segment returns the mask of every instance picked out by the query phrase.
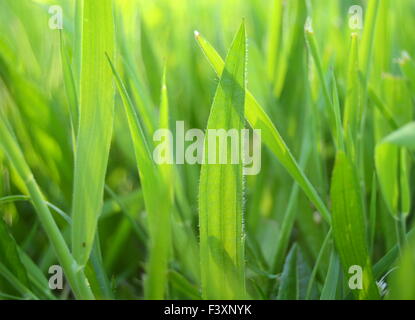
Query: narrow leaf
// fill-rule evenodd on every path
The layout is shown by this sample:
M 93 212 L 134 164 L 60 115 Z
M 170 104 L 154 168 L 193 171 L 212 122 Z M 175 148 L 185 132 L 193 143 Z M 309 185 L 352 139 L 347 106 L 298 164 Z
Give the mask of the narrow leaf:
M 244 252 L 243 213 L 243 172 L 241 143 L 237 140 L 237 163 L 231 163 L 230 158 L 235 152 L 235 145 L 231 146 L 226 142 L 212 146 L 209 137 L 209 132 L 213 135 L 214 130 L 236 130 L 242 138 L 241 131 L 244 127 L 244 114 L 246 45 L 245 28 L 243 23 L 230 48 L 223 73 L 216 91 L 208 122 L 205 142 L 204 163 L 201 168 L 199 191 L 200 247 L 202 284 L 202 293 L 204 298 L 211 299 L 232 299 L 244 297 L 245 280 L 244 275 Z M 225 153 L 227 157 L 226 161 L 219 164 L 218 157 Z M 212 154 L 215 158 L 214 164 L 211 160 Z
M 75 258 L 82 267 L 87 263 L 93 246 L 98 218 L 102 206 L 104 186 L 113 126 L 114 94 L 112 75 L 105 56 L 105 52 L 112 58 L 114 50 L 114 25 L 112 7 L 112 0 L 91 0 L 83 1 L 82 18 L 82 53 L 80 91 L 80 114 L 75 163 L 73 201 L 72 210 L 73 214 L 72 247 Z
M 366 243 L 366 233 L 365 220 L 356 172 L 351 163 L 344 153 L 340 151 L 337 154 L 332 180 L 331 192 L 333 223 L 333 234 L 336 246 L 345 275 L 349 276 L 349 269 L 354 266 L 361 268 L 362 272 L 362 288 L 353 291 L 357 299 L 378 299 L 379 295 L 376 284 L 373 277 L 371 264 Z

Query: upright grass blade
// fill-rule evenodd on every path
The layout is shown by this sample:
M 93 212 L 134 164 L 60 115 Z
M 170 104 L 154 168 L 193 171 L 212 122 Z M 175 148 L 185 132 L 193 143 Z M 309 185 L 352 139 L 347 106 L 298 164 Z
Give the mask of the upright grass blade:
M 331 219 L 329 211 L 316 190 L 310 182 L 294 158 L 285 142 L 271 120 L 250 92 L 247 90 L 245 101 L 245 117 L 251 126 L 255 129 L 260 129 L 263 141 L 293 178 L 300 186 L 310 200 L 316 207 L 329 224 Z M 196 39 L 204 54 L 218 76 L 221 76 L 224 68 L 224 63 L 221 57 L 208 41 L 204 38 L 196 30 L 195 35 Z
M 272 9 L 270 13 L 269 33 L 267 43 L 268 44 L 267 51 L 267 66 L 269 79 L 271 80 L 271 83 L 274 83 L 276 79 L 277 69 L 280 53 L 282 33 L 283 11 L 283 1 L 279 0 L 273 0 Z
M 66 93 L 69 106 L 69 112 L 71 123 L 73 145 L 76 146 L 76 131 L 78 127 L 79 121 L 79 105 L 77 92 L 76 85 L 69 58 L 66 49 L 62 33 L 60 33 L 60 43 L 61 59 L 65 88 Z
M 347 94 L 346 94 L 343 121 L 343 126 L 348 155 L 349 153 L 354 160 L 358 149 L 356 145 L 360 121 L 362 116 L 360 90 L 358 50 L 358 34 L 352 34 L 351 39 L 351 45 L 349 58 L 348 71 Z
M 0 145 L 2 149 L 8 157 L 10 161 L 13 165 L 21 179 L 25 182 L 25 185 L 32 200 L 40 221 L 49 239 L 59 261 L 63 269 L 71 287 L 76 297 L 83 299 L 92 299 L 94 298 L 83 271 L 78 269 L 78 265 L 71 255 L 66 243 L 58 227 L 55 222 L 36 181 L 14 137 L 8 128 L 2 117 L 0 117 L 0 137 L 1 135 Z
M 405 242 L 406 226 L 406 219 L 411 209 L 411 196 L 409 174 L 410 170 L 411 160 L 407 150 L 401 148 L 414 146 L 413 141 L 415 134 L 413 123 L 411 123 L 392 133 L 380 142 L 376 147 L 375 157 L 376 167 L 380 188 L 388 209 L 395 219 L 395 224 L 399 248 L 402 250 Z
M 375 161 L 380 188 L 384 199 L 386 204 L 389 211 L 392 215 L 397 215 L 398 211 L 398 204 L 400 195 L 398 182 L 399 154 L 399 150 L 396 146 L 389 144 L 381 144 L 376 147 L 375 154 Z
M 332 79 L 333 87 L 332 91 L 333 103 L 333 108 L 334 112 L 337 143 L 337 147 L 339 151 L 340 150 L 344 151 L 345 149 L 344 135 L 343 133 L 342 122 L 339 98 L 338 90 L 335 76 L 333 73 Z
M 332 251 L 328 270 L 324 285 L 321 291 L 321 292 L 320 300 L 335 300 L 340 272 L 341 272 L 340 263 L 339 259 L 335 251 Z
M 377 181 L 376 176 L 377 175 L 373 174 L 371 190 L 369 213 L 368 234 L 369 252 L 372 256 L 374 247 L 375 239 L 376 227 L 377 205 L 378 204 L 377 197 Z
M 312 290 L 319 266 L 321 262 L 322 258 L 326 251 L 332 236 L 332 229 L 330 229 L 325 238 L 323 242 L 314 266 L 308 283 L 306 296 L 306 300 L 310 299 Z
M 168 90 L 166 82 L 166 69 L 164 69 L 162 81 L 161 95 L 160 102 L 159 129 L 170 130 L 169 117 L 169 111 Z M 164 183 L 169 187 L 170 201 L 172 201 L 174 189 L 173 188 L 174 183 L 173 174 L 173 167 L 171 163 L 165 163 L 160 165 L 161 170 L 163 175 Z M 167 140 L 167 148 L 166 152 L 168 158 L 169 156 L 172 161 L 173 157 L 173 152 L 172 148 L 173 146 L 173 142 L 169 143 Z
M 365 20 L 365 24 L 362 41 L 362 44 L 360 52 L 360 68 L 367 78 L 370 70 L 371 62 L 371 56 L 373 48 L 373 43 L 376 27 L 379 8 L 379 3 L 380 5 L 381 0 L 372 0 L 368 2 L 368 7 L 366 11 Z
M 281 275 L 281 282 L 277 298 L 279 300 L 296 300 L 299 298 L 298 291 L 298 272 L 297 267 L 298 251 L 298 247 L 295 243 L 289 252 Z
M 378 299 L 379 295 L 375 281 L 373 277 L 371 264 L 367 247 L 366 236 L 365 220 L 359 186 L 355 169 L 343 151 L 339 151 L 336 157 L 336 161 L 333 173 L 331 191 L 333 222 L 333 235 L 335 243 L 345 275 L 348 275 L 350 267 L 357 266 L 361 268 L 362 272 L 362 289 L 353 291 L 357 299 Z
M 171 200 L 168 186 L 165 182 L 163 173 L 161 167 L 157 166 L 153 160 L 151 151 L 152 145 L 147 139 L 131 99 L 120 77 L 108 56 L 109 62 L 116 79 L 117 86 L 123 102 L 128 121 L 141 182 L 146 210 L 148 215 L 148 224 L 150 236 L 149 241 L 149 259 L 147 267 L 147 273 L 145 281 L 145 297 L 148 299 L 163 299 L 167 285 L 167 278 L 168 262 L 170 251 L 171 239 L 170 220 Z
M 79 127 L 75 160 L 74 186 L 72 212 L 73 219 L 72 236 L 72 250 L 75 258 L 80 266 L 85 266 L 89 258 L 94 242 L 98 218 L 102 205 L 106 171 L 112 134 L 114 105 L 114 90 L 111 70 L 106 60 L 105 52 L 112 58 L 114 51 L 114 26 L 112 6 L 112 0 L 90 0 L 83 2 L 82 15 L 82 47 L 80 93 L 80 104 Z
M 302 300 L 306 299 L 307 289 L 307 285 L 310 275 L 311 270 L 309 268 L 306 264 L 300 247 L 296 244 L 294 244 L 287 256 L 286 261 L 284 265 L 283 271 L 280 278 L 280 286 L 278 291 L 277 300 Z
M 305 36 L 308 46 L 311 55 L 316 66 L 317 71 L 320 82 L 323 89 L 323 95 L 326 106 L 328 109 L 329 123 L 330 129 L 335 140 L 337 142 L 339 141 L 338 132 L 335 130 L 336 126 L 336 117 L 334 108 L 332 100 L 331 100 L 329 91 L 326 80 L 324 75 L 323 66 L 321 59 L 319 50 L 315 36 L 314 31 L 310 28 L 305 28 Z
M 231 162 L 230 158 L 235 152 L 228 143 L 212 145 L 208 134 L 218 130 L 237 130 L 239 136 L 244 126 L 244 111 L 246 56 L 246 44 L 245 27 L 243 23 L 234 39 L 228 54 L 225 66 L 213 102 L 207 126 L 207 134 L 205 138 L 204 161 L 201 168 L 199 191 L 200 250 L 202 285 L 202 296 L 207 299 L 232 299 L 244 297 L 245 283 L 244 268 L 245 270 L 243 219 L 243 182 L 242 145 L 238 140 L 237 153 L 237 163 Z M 219 157 L 226 152 L 227 158 L 225 162 L 218 161 Z M 212 154 L 215 158 L 215 163 L 211 162 Z

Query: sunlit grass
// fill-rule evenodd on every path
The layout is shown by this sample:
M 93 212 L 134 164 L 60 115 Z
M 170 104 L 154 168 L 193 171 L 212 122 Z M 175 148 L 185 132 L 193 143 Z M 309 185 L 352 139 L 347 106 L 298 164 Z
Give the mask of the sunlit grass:
M 415 17 L 415 3 L 411 0 L 259 0 L 245 1 L 196 0 L 59 0 L 13 0 L 0 3 L 0 299 L 331 299 L 414 299 L 414 154 L 415 43 L 409 26 Z M 176 130 L 176 121 L 183 121 L 185 129 L 254 129 L 262 131 L 261 169 L 258 175 L 243 176 L 243 164 L 157 164 L 153 158 L 155 130 L 168 129 L 174 133 L 172 154 L 177 158 L 177 145 L 183 139 Z M 61 265 L 65 276 L 63 290 L 50 290 L 48 282 L 51 265 Z M 62 6 L 63 30 L 50 29 L 53 14 L 48 9 L 54 4 Z M 354 289 L 349 285 L 356 266 L 362 268 L 362 289 Z M 359 5 L 362 11 L 351 10 L 352 5 Z

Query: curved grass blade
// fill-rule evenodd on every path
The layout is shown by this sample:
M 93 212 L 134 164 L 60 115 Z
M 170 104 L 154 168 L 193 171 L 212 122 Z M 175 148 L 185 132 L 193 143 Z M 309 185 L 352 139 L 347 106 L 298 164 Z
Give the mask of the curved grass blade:
M 375 278 L 378 279 L 382 277 L 382 275 L 386 274 L 390 268 L 394 265 L 399 256 L 399 249 L 398 245 L 396 245 L 390 250 L 374 265 L 373 270 Z M 415 229 L 413 229 L 407 233 L 406 238 L 408 243 L 415 241 Z
M 106 60 L 105 53 L 112 57 L 114 53 L 114 27 L 112 7 L 112 0 L 91 0 L 83 2 L 82 15 L 82 53 L 81 64 L 79 129 L 77 137 L 77 145 L 76 149 L 72 214 L 73 223 L 72 234 L 72 250 L 75 258 L 80 266 L 85 266 L 89 258 L 94 242 L 98 218 L 102 205 L 106 171 L 113 128 L 114 94 L 112 74 Z
M 55 300 L 55 297 L 50 290 L 48 280 L 45 276 L 42 271 L 25 252 L 18 248 L 20 258 L 22 262 L 26 269 L 29 280 L 30 281 L 35 292 L 39 292 L 39 295 L 51 300 Z
M 251 93 L 247 89 L 245 100 L 245 117 L 252 128 L 261 130 L 262 138 L 265 144 L 273 153 L 288 172 L 299 185 L 327 222 L 330 223 L 331 219 L 329 211 L 316 190 L 310 182 L 292 155 L 288 147 L 277 129 L 262 107 L 259 104 Z M 195 31 L 195 36 L 198 43 L 204 54 L 218 76 L 221 76 L 224 68 L 224 62 L 217 52 L 206 39 L 201 36 L 199 32 Z
M 387 143 L 393 144 L 402 147 L 407 147 L 405 148 L 415 149 L 415 122 L 412 122 L 400 128 L 383 139 L 384 142 Z
M 237 130 L 239 135 L 244 127 L 244 112 L 246 53 L 246 44 L 245 27 L 243 23 L 235 37 L 229 51 L 224 70 L 215 95 L 208 122 L 205 140 L 204 162 L 201 168 L 199 190 L 200 251 L 202 286 L 202 294 L 205 299 L 232 299 L 244 297 L 245 283 L 244 268 L 245 270 L 244 251 L 243 215 L 243 172 L 241 144 L 238 140 L 237 153 L 237 163 L 231 162 L 229 158 L 236 151 L 227 143 L 213 146 L 210 142 L 209 133 L 213 134 L 214 130 Z M 228 155 L 226 161 L 219 163 L 218 156 L 224 153 Z M 211 162 L 213 154 L 215 161 Z
M 345 275 L 348 275 L 349 268 L 353 266 L 359 266 L 362 270 L 362 289 L 353 291 L 357 299 L 378 299 L 379 295 L 376 283 L 373 277 L 371 264 L 367 247 L 366 236 L 365 220 L 359 186 L 355 169 L 343 151 L 339 151 L 336 157 L 336 161 L 333 173 L 331 191 L 333 222 L 332 224 L 335 243 Z
M 141 182 L 145 205 L 148 215 L 149 232 L 150 236 L 149 241 L 149 259 L 147 267 L 147 273 L 145 281 L 145 295 L 147 299 L 163 299 L 167 285 L 167 278 L 168 262 L 170 251 L 171 239 L 170 232 L 170 218 L 171 200 L 166 200 L 160 201 L 160 199 L 170 199 L 169 189 L 164 180 L 164 176 L 159 166 L 158 168 L 153 160 L 150 150 L 151 143 L 147 139 L 132 101 L 123 83 L 112 62 L 108 56 L 108 60 L 116 79 L 117 86 L 123 102 L 128 121 Z

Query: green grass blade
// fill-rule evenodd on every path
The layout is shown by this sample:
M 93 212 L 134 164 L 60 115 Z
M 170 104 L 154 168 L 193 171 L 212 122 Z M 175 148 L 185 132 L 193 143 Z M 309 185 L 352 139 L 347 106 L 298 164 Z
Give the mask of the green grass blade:
M 48 299 L 55 300 L 55 297 L 50 290 L 48 280 L 42 271 L 28 255 L 20 249 L 18 247 L 20 257 L 22 262 L 25 267 L 30 281 L 35 292 L 39 292 L 39 296 L 44 297 Z
M 229 158 L 233 151 L 229 145 L 223 146 L 221 150 L 217 144 L 213 150 L 209 145 L 209 139 L 207 134 L 205 141 L 204 163 L 201 168 L 199 190 L 200 251 L 202 283 L 202 294 L 205 299 L 231 299 L 244 297 L 245 284 L 244 271 L 245 266 L 244 255 L 243 208 L 243 179 L 242 150 L 238 147 L 238 163 L 232 165 Z M 224 130 L 237 129 L 239 134 L 244 127 L 244 98 L 245 94 L 246 44 L 245 27 L 243 23 L 230 48 L 222 77 L 218 86 L 212 106 L 206 131 L 224 129 Z M 225 152 L 229 155 L 225 164 L 216 164 L 208 163 L 210 154 L 215 153 L 216 157 Z
M 391 249 L 374 265 L 373 270 L 375 278 L 378 279 L 388 272 L 388 271 L 394 264 L 399 257 L 399 249 L 398 245 L 396 245 Z M 415 241 L 415 229 L 413 229 L 407 233 L 406 238 L 408 243 L 412 242 L 410 241 Z
M 326 251 L 331 239 L 332 233 L 332 229 L 330 229 L 325 238 L 322 244 L 314 266 L 308 283 L 306 295 L 306 300 L 310 300 L 312 290 L 314 283 L 322 258 Z
M 332 251 L 328 270 L 326 278 L 321 293 L 320 300 L 335 300 L 336 298 L 337 286 L 338 286 L 339 278 L 341 270 L 339 258 L 338 257 L 334 251 Z
M 400 128 L 383 139 L 384 142 L 387 143 L 393 144 L 402 147 L 407 147 L 405 148 L 415 149 L 415 122 L 412 122 Z
M 356 145 L 360 121 L 362 115 L 360 93 L 360 87 L 358 57 L 358 38 L 357 34 L 352 34 L 351 39 L 351 45 L 349 58 L 348 71 L 347 90 L 345 102 L 343 121 L 343 126 L 348 155 L 349 153 L 353 159 L 355 159 L 358 148 Z
M 271 120 L 250 92 L 247 90 L 245 101 L 245 117 L 253 128 L 261 130 L 262 138 L 265 144 L 274 154 L 283 166 L 300 186 L 310 200 L 317 208 L 327 222 L 331 220 L 329 211 L 316 190 L 312 185 L 292 155 L 288 147 L 279 132 L 276 128 Z M 222 74 L 224 63 L 222 59 L 215 49 L 211 46 L 209 42 L 205 39 L 197 32 L 195 32 L 196 39 L 204 54 L 218 76 Z
M 295 243 L 288 254 L 284 266 L 283 271 L 280 278 L 280 286 L 278 291 L 277 300 L 302 300 L 306 299 L 307 291 L 307 283 L 309 283 L 310 275 L 311 271 L 305 261 L 302 251 L 299 246 Z
M 283 1 L 277 0 L 273 1 L 272 9 L 270 12 L 270 17 L 268 42 L 267 53 L 267 67 L 269 79 L 274 83 L 276 79 L 277 69 L 280 52 L 282 33 L 283 11 Z
M 112 0 L 92 0 L 83 2 L 82 35 L 82 54 L 80 92 L 80 113 L 75 160 L 74 186 L 72 212 L 73 223 L 72 234 L 72 250 L 75 258 L 82 267 L 87 264 L 93 245 L 98 218 L 102 205 L 106 171 L 112 134 L 114 105 L 113 77 L 105 56 L 106 52 L 112 58 L 114 51 L 114 27 L 112 7 Z
M 298 292 L 299 291 L 298 284 L 298 276 L 297 263 L 298 255 L 297 250 L 298 252 L 298 247 L 295 243 L 289 252 L 286 259 L 281 277 L 281 282 L 277 298 L 279 300 L 298 300 L 299 297 Z
M 375 161 L 378 179 L 381 191 L 389 211 L 393 215 L 397 215 L 398 211 L 399 191 L 398 178 L 399 156 L 399 152 L 398 147 L 388 144 L 381 144 L 376 147 L 375 154 Z
M 333 106 L 335 121 L 337 149 L 344 151 L 345 149 L 344 135 L 342 125 L 342 121 L 340 105 L 338 90 L 336 79 L 334 75 L 333 73 L 332 79 L 333 87 L 332 92 L 333 102 Z
M 360 65 L 361 69 L 366 77 L 367 77 L 370 70 L 371 62 L 371 54 L 372 56 L 374 38 L 376 27 L 379 8 L 380 0 L 373 0 L 368 2 L 368 7 L 366 11 L 365 20 L 365 25 L 363 33 L 361 50 L 360 53 L 360 61 L 361 61 Z
M 160 199 L 169 199 L 169 192 L 168 187 L 164 182 L 164 176 L 160 169 L 154 162 L 149 148 L 153 145 L 147 139 L 131 99 L 120 77 L 110 59 L 109 61 L 111 67 L 116 79 L 117 86 L 123 102 L 129 125 L 131 137 L 133 141 L 134 150 L 144 196 L 144 201 L 148 216 L 148 220 L 150 235 L 149 242 L 149 259 L 147 267 L 147 273 L 145 281 L 145 295 L 147 299 L 163 299 L 167 285 L 167 278 L 168 262 L 171 242 L 170 217 L 171 201 L 167 200 L 160 201 Z
M 173 271 L 172 271 L 170 272 L 169 273 L 169 277 L 173 288 L 182 293 L 187 297 L 193 300 L 201 300 L 201 297 L 199 292 L 197 288 L 188 281 L 187 279 L 177 272 Z
M 353 290 L 357 299 L 375 299 L 379 298 L 377 287 L 372 274 L 372 268 L 367 248 L 365 220 L 358 181 L 356 175 L 356 171 L 344 152 L 337 152 L 336 161 L 333 173 L 331 191 L 333 222 L 333 234 L 337 250 L 339 254 L 340 260 L 343 266 L 344 274 L 347 275 L 350 267 L 356 265 L 361 267 L 363 271 L 363 286 L 362 290 Z
M 373 174 L 371 191 L 370 204 L 369 212 L 368 235 L 369 250 L 370 254 L 372 254 L 375 241 L 376 229 L 377 203 L 378 205 L 377 196 L 377 181 L 376 176 L 377 175 Z
M 71 122 L 71 126 L 73 138 L 73 146 L 76 147 L 76 138 L 77 130 L 79 122 L 79 104 L 75 81 L 67 51 L 65 45 L 62 32 L 60 34 L 60 43 L 61 59 L 63 75 L 66 93 L 69 106 L 69 113 Z
M 330 96 L 328 86 L 324 74 L 322 61 L 320 55 L 319 49 L 315 37 L 314 32 L 310 29 L 305 29 L 305 36 L 308 47 L 314 62 L 316 66 L 317 71 L 320 82 L 323 89 L 323 95 L 326 106 L 326 111 L 328 107 L 328 117 L 330 129 L 333 137 L 335 141 L 339 141 L 338 132 L 335 130 L 336 126 L 336 116 L 334 112 L 334 108 L 333 103 Z

